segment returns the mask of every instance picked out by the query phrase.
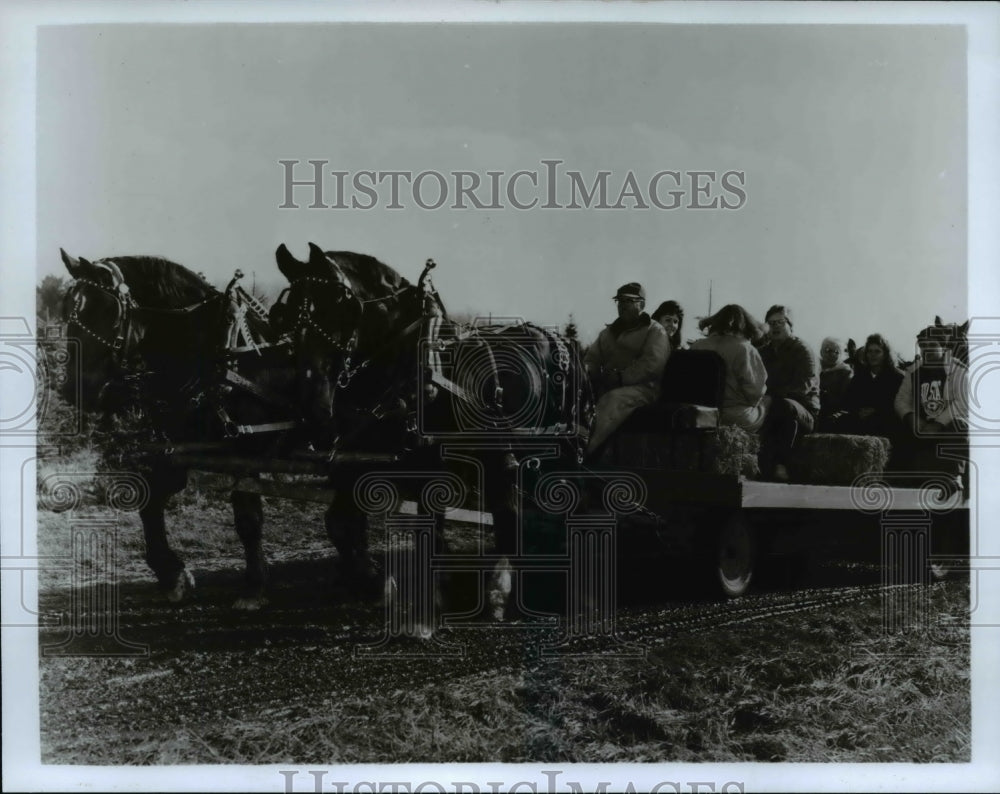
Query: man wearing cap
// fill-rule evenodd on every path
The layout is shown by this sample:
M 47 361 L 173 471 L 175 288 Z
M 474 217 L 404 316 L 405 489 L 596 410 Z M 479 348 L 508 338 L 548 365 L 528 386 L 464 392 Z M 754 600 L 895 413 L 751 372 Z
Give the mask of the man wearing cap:
M 789 477 L 786 466 L 790 452 L 798 437 L 813 430 L 820 409 L 819 386 L 814 357 L 810 349 L 799 338 L 792 335 L 793 326 L 790 311 L 783 305 L 773 305 L 764 318 L 768 327 L 768 342 L 759 350 L 767 372 L 767 395 L 771 398 L 767 418 L 761 432 L 761 467 L 764 474 L 780 481 L 787 481 Z
M 644 312 L 645 293 L 640 283 L 630 282 L 619 288 L 614 298 L 617 304 L 618 319 L 604 328 L 585 356 L 586 369 L 599 397 L 594 424 L 587 451 L 588 456 L 594 454 L 635 409 L 655 401 L 659 395 L 660 381 L 671 348 L 665 329 Z

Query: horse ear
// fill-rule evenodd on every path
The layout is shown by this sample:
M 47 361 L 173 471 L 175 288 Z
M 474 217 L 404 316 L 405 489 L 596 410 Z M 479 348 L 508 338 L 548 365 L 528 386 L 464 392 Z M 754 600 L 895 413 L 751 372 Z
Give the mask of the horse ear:
M 310 253 L 309 260 L 310 264 L 325 264 L 326 260 L 326 256 L 324 251 L 319 246 L 312 242 L 308 242 Z
M 962 334 L 967 334 L 970 323 L 970 319 L 967 319 L 962 325 L 958 327 L 958 331 Z
M 275 253 L 276 261 L 280 272 L 291 282 L 301 275 L 305 264 L 296 259 L 289 251 L 283 242 L 277 249 Z
M 943 326 L 942 320 L 941 320 L 940 316 L 936 315 L 934 325 L 935 323 L 935 327 L 939 327 Z
M 70 275 L 75 279 L 81 277 L 83 274 L 83 267 L 79 260 L 75 259 L 69 255 L 61 248 L 60 249 L 61 258 Z
M 102 261 L 100 265 L 95 264 L 84 257 L 79 257 L 78 262 L 79 267 L 78 269 L 79 277 L 87 276 L 100 283 L 109 280 L 114 287 L 114 277 L 112 268 L 108 266 Z M 118 266 L 115 266 L 116 271 Z

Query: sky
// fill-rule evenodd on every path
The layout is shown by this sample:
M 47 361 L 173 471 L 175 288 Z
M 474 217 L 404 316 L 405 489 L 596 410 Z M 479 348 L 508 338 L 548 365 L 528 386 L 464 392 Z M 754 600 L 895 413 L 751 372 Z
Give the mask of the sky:
M 939 314 L 947 322 L 967 319 L 966 39 L 963 27 L 590 24 L 474 25 L 315 24 L 311 25 L 97 25 L 42 28 L 38 36 L 37 199 L 38 274 L 63 273 L 58 248 L 87 257 L 155 253 L 204 273 L 221 286 L 238 266 L 268 292 L 282 285 L 272 252 L 282 242 L 303 258 L 310 240 L 327 249 L 371 253 L 414 280 L 428 256 L 438 263 L 434 281 L 449 310 L 563 325 L 572 313 L 586 342 L 616 316 L 611 297 L 623 282 L 640 281 L 648 291 L 648 310 L 667 298 L 680 301 L 686 312 L 685 337 L 696 335 L 695 318 L 724 303 L 738 302 L 760 318 L 774 302 L 792 307 L 796 332 L 815 349 L 824 335 L 861 338 L 878 330 L 905 353 L 916 332 Z M 517 210 L 501 191 L 500 209 L 454 208 L 454 171 L 474 172 L 486 186 L 489 172 L 545 171 L 544 160 L 559 160 L 558 172 L 577 171 L 586 187 L 606 171 L 611 206 L 631 172 L 649 209 L 626 197 L 619 209 L 569 208 L 569 176 L 558 178 L 557 208 Z M 311 178 L 310 160 L 325 160 L 324 203 L 335 204 L 334 170 L 346 171 L 346 203 L 367 197 L 349 188 L 357 171 L 434 171 L 445 175 L 450 200 L 439 210 L 421 209 L 404 181 L 397 210 L 383 181 L 373 209 L 310 209 L 313 187 L 293 188 L 298 209 L 284 208 L 286 171 L 280 160 L 298 161 L 291 178 Z M 681 173 L 682 207 L 660 210 L 647 198 L 650 179 L 661 170 Z M 515 197 L 523 204 L 547 194 L 521 176 Z M 743 196 L 721 190 L 722 173 L 742 172 Z M 425 206 L 436 203 L 438 180 L 429 176 L 418 194 Z M 674 178 L 659 181 L 659 203 L 670 207 Z M 690 171 L 715 173 L 698 179 L 710 192 L 693 196 Z M 688 209 L 724 198 L 739 208 Z

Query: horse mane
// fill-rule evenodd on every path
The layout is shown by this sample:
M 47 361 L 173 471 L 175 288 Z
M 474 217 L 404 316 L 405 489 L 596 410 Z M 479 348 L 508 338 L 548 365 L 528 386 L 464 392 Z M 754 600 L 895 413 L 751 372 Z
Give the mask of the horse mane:
M 363 300 L 383 297 L 387 294 L 410 287 L 411 283 L 393 268 L 370 255 L 347 251 L 337 251 L 333 252 L 323 252 L 334 261 L 351 283 L 356 294 Z
M 179 309 L 221 295 L 221 293 L 188 268 L 165 258 L 150 256 L 103 257 L 98 263 L 114 262 L 120 269 L 133 299 L 141 306 L 158 309 Z

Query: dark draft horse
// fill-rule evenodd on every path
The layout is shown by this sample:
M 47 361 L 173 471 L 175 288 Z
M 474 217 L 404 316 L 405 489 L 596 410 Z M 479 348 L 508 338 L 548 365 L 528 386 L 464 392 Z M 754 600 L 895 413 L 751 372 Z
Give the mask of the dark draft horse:
M 400 452 L 400 466 L 383 470 L 385 478 L 403 487 L 412 471 L 469 470 L 469 461 L 478 472 L 480 509 L 492 515 L 498 561 L 489 577 L 486 599 L 480 602 L 485 617 L 500 619 L 517 605 L 511 594 L 512 577 L 508 557 L 517 552 L 519 523 L 518 460 L 515 455 L 547 444 L 550 450 L 544 463 L 531 459 L 537 467 L 576 465 L 584 447 L 593 401 L 576 343 L 550 330 L 519 321 L 469 330 L 452 323 L 428 277 L 431 260 L 415 285 L 375 257 L 346 251 L 324 251 L 311 242 L 308 261 L 297 260 L 283 244 L 276 252 L 278 268 L 291 284 L 272 310 L 272 322 L 292 338 L 299 378 L 299 400 L 315 443 L 334 456 L 340 452 Z M 373 594 L 383 583 L 367 547 L 367 516 L 357 500 L 359 483 L 372 472 L 372 466 L 338 470 L 335 483 L 336 496 L 326 516 L 327 529 L 348 574 Z M 443 549 L 442 511 L 429 506 L 427 511 L 436 516 L 435 548 Z
M 145 428 L 166 447 L 172 444 L 205 445 L 224 440 L 233 450 L 255 455 L 268 455 L 297 423 L 297 410 L 293 406 L 294 371 L 290 368 L 289 349 L 269 346 L 276 338 L 265 317 L 237 305 L 234 278 L 226 292 L 218 291 L 186 267 L 159 257 L 125 256 L 95 260 L 76 259 L 61 251 L 62 260 L 73 279 L 62 306 L 69 344 L 68 375 L 61 390 L 66 400 L 82 409 L 102 413 L 108 425 L 113 415 L 142 415 Z M 164 514 L 166 499 L 186 487 L 188 468 L 172 463 L 169 455 L 154 454 L 127 460 L 143 476 L 149 494 L 139 509 L 145 540 L 145 558 L 170 602 L 178 605 L 193 595 L 194 577 L 168 543 Z M 263 516 L 260 495 L 234 492 L 231 498 L 237 532 L 246 552 L 246 589 L 234 607 L 255 610 L 264 604 L 266 565 L 262 547 Z M 252 348 L 240 350 L 233 342 L 240 338 Z
M 925 328 L 925 333 L 931 334 L 940 340 L 943 346 L 953 358 L 967 367 L 969 362 L 968 332 L 970 321 L 968 320 L 961 324 L 955 323 L 943 323 L 941 316 L 935 316 L 934 324 Z M 853 338 L 849 338 L 845 350 L 846 354 L 845 363 L 854 368 L 863 362 L 864 346 L 859 347 Z M 905 359 L 898 355 L 895 364 L 902 370 L 914 364 L 915 359 Z

